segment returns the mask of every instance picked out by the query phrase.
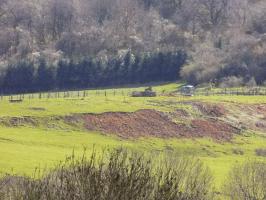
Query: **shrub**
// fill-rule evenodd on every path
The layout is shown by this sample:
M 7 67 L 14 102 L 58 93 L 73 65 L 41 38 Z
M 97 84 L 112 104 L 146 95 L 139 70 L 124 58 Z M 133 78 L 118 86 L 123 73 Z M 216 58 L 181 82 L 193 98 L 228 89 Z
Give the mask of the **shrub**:
M 219 86 L 223 88 L 234 87 L 238 87 L 243 85 L 243 79 L 242 77 L 230 76 L 231 77 L 227 77 L 222 79 L 220 84 Z
M 5 196 L 13 200 L 82 200 L 105 200 L 109 199 L 116 200 L 159 200 L 163 199 L 176 200 L 205 200 L 212 199 L 212 192 L 211 188 L 212 182 L 212 177 L 208 171 L 199 160 L 178 158 L 173 161 L 163 162 L 165 166 L 155 167 L 149 159 L 145 159 L 143 155 L 126 151 L 121 149 L 109 152 L 107 157 L 99 159 L 99 156 L 94 153 L 89 159 L 83 158 L 77 161 L 72 158 L 71 161 L 61 165 L 59 169 L 51 173 L 41 180 L 24 179 L 20 186 L 14 185 Z
M 4 195 L 3 193 L 4 181 L 0 180 L 0 199 L 2 199 Z
M 257 156 L 259 156 L 266 157 L 266 149 L 256 149 L 255 151 Z
M 243 150 L 238 148 L 233 148 L 235 149 L 232 149 L 233 154 L 240 155 L 244 155 L 244 151 Z
M 262 162 L 259 162 L 256 161 L 252 162 L 248 162 L 242 165 L 235 166 L 231 172 L 229 176 L 228 180 L 225 186 L 225 190 L 230 199 L 235 200 L 265 200 L 266 194 L 266 164 Z
M 254 77 L 252 77 L 245 85 L 249 87 L 256 87 L 257 85 L 256 81 Z

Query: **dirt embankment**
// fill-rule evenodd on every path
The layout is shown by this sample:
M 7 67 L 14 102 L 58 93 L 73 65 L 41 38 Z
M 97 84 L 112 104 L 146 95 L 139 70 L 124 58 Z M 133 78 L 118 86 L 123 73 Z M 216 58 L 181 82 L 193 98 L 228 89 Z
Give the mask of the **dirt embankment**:
M 84 130 L 84 128 L 90 131 L 98 131 L 107 134 L 112 134 L 124 138 L 154 137 L 165 138 L 177 138 L 181 137 L 190 138 L 208 137 L 222 141 L 228 141 L 232 139 L 234 135 L 240 133 L 239 127 L 242 127 L 253 130 L 255 129 L 266 130 L 266 106 L 262 105 L 256 105 L 248 106 L 236 105 L 229 109 L 228 105 L 225 107 L 220 104 L 216 104 L 197 102 L 188 102 L 194 110 L 191 111 L 179 109 L 170 113 L 166 113 L 154 110 L 141 110 L 131 113 L 112 112 L 99 114 L 79 114 L 71 116 L 50 116 L 39 118 L 26 117 L 16 118 L 0 118 L 0 125 L 10 127 L 28 126 L 33 127 L 38 127 L 50 129 L 69 130 Z M 240 118 L 241 114 L 245 117 Z
M 233 136 L 233 135 L 239 131 L 230 125 L 222 121 L 214 120 L 192 120 L 191 124 L 178 124 L 173 122 L 168 116 L 168 115 L 158 111 L 152 110 L 142 110 L 132 113 L 114 113 L 92 114 L 88 114 L 84 115 L 85 125 L 88 130 L 99 131 L 106 133 L 114 134 L 124 138 L 151 137 L 169 138 L 178 137 L 185 137 L 189 138 L 196 137 L 210 137 L 217 140 L 230 140 Z
M 195 103 L 191 104 L 195 107 L 204 115 L 211 117 L 220 117 L 225 116 L 228 112 L 223 105 L 218 104 L 214 104 L 206 103 L 195 102 Z
M 252 130 L 257 131 L 264 133 L 266 132 L 266 104 L 238 104 L 232 106 L 232 110 L 228 116 L 232 118 L 229 118 L 236 123 L 237 123 L 244 129 Z
M 86 128 L 89 130 L 101 131 L 105 133 L 112 133 L 125 138 L 132 137 L 154 136 L 161 137 L 168 137 L 181 136 L 182 134 L 181 127 L 170 120 L 168 118 L 165 114 L 154 110 L 142 110 L 132 113 L 114 113 L 92 114 L 87 114 L 84 116 Z

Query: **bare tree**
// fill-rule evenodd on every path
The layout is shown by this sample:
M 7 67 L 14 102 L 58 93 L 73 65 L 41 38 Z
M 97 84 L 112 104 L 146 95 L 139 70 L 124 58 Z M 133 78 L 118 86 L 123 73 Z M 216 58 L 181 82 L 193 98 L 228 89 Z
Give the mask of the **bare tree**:
M 199 16 L 201 21 L 202 25 L 207 28 L 211 27 L 215 27 L 224 23 L 225 23 L 226 18 L 229 4 L 229 0 L 197 0 L 200 2 L 198 2 L 200 13 L 201 15 Z
M 61 37 L 62 33 L 66 31 L 70 32 L 71 31 L 73 27 L 72 26 L 74 23 L 74 11 L 73 0 L 52 0 L 50 4 L 49 5 L 48 15 L 49 17 L 48 26 L 51 32 L 52 37 L 53 39 L 57 39 Z

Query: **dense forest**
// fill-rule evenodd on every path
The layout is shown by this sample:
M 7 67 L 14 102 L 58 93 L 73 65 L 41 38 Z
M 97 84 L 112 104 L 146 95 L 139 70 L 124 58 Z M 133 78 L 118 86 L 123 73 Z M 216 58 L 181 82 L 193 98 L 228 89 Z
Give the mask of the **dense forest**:
M 0 0 L 0 84 L 2 92 L 27 92 L 41 90 L 63 89 L 104 86 L 133 83 L 141 83 L 153 81 L 169 81 L 181 79 L 193 84 L 213 83 L 219 86 L 227 87 L 231 86 L 265 84 L 266 78 L 266 0 L 260 0 L 45 0 Z

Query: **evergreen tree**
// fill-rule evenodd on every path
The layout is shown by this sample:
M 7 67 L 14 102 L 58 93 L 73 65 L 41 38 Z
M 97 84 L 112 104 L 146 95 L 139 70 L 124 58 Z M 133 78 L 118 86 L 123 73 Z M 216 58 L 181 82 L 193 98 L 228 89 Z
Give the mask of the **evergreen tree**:
M 36 83 L 36 88 L 40 91 L 45 91 L 50 90 L 54 88 L 54 74 L 52 69 L 48 67 L 46 61 L 43 59 L 41 59 L 40 62 L 37 72 Z
M 57 86 L 61 89 L 65 89 L 69 87 L 70 86 L 69 81 L 69 74 L 70 76 L 69 69 L 69 63 L 68 63 L 64 61 L 60 61 L 58 64 L 56 80 L 57 82 Z
M 186 55 L 184 52 L 168 53 L 160 53 L 140 55 L 133 55 L 130 51 L 122 58 L 114 58 L 110 59 L 106 62 L 99 60 L 93 60 L 89 58 L 82 59 L 78 62 L 67 62 L 63 60 L 59 61 L 54 73 L 53 69 L 47 65 L 44 59 L 41 59 L 36 74 L 36 79 L 34 76 L 35 72 L 33 64 L 28 62 L 21 62 L 15 65 L 11 65 L 8 67 L 3 81 L 2 90 L 7 93 L 41 91 L 45 91 L 58 88 L 59 89 L 80 89 L 92 87 L 110 86 L 133 83 L 146 83 L 156 81 L 173 81 L 179 79 L 179 72 L 186 60 Z

